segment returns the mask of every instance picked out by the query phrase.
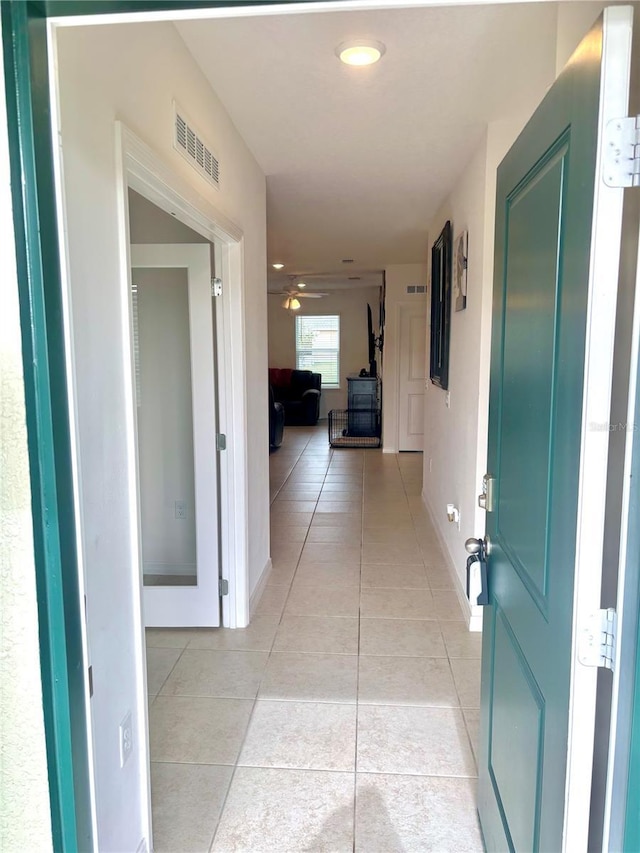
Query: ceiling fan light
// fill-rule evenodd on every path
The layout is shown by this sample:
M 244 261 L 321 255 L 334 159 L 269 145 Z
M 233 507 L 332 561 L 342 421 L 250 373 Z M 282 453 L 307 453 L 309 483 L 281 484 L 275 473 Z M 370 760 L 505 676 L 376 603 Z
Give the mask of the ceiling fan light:
M 301 303 L 299 301 L 296 297 L 292 297 L 289 301 L 289 308 L 294 311 L 299 309 L 301 307 Z
M 336 54 L 343 63 L 353 66 L 365 66 L 373 64 L 380 60 L 385 52 L 385 45 L 378 41 L 366 39 L 359 39 L 341 43 L 336 49 Z
M 287 296 L 282 303 L 282 307 L 286 309 L 288 309 L 290 306 L 290 297 Z

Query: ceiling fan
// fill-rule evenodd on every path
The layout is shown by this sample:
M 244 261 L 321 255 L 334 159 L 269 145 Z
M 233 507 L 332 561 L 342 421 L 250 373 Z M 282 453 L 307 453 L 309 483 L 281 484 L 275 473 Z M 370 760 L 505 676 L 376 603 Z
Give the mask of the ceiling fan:
M 298 310 L 301 306 L 299 298 L 323 298 L 330 294 L 323 292 L 305 292 L 306 283 L 302 281 L 298 281 L 294 286 L 295 277 L 292 277 L 292 283 L 288 289 L 282 291 L 281 293 L 285 298 L 282 304 L 283 308 L 294 311 Z

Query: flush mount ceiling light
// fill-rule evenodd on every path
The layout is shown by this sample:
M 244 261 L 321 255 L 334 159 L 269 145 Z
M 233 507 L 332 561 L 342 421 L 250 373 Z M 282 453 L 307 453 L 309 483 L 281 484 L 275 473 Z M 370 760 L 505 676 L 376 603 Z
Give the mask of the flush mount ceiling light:
M 279 270 L 285 267 L 283 263 L 273 263 L 272 266 L 274 269 Z
M 385 45 L 378 41 L 367 39 L 359 39 L 341 43 L 336 49 L 336 54 L 343 63 L 353 66 L 366 66 L 376 63 L 382 56 L 385 52 Z
M 297 285 L 297 287 L 302 289 L 306 287 L 306 283 L 304 282 L 299 282 Z

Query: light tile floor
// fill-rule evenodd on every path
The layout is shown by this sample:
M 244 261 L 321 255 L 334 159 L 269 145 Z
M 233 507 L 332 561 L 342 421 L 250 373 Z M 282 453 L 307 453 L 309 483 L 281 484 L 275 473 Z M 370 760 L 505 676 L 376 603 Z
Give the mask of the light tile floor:
M 330 450 L 323 425 L 315 429 L 287 428 L 283 447 L 271 456 L 272 538 L 273 571 L 250 628 L 242 630 L 147 631 L 154 841 L 155 851 L 213 851 L 217 853 L 285 853 L 358 851 L 362 853 L 410 853 L 483 850 L 475 810 L 476 761 L 474 755 L 479 710 L 480 638 L 468 632 L 434 532 L 421 504 L 422 454 L 382 455 L 381 451 Z

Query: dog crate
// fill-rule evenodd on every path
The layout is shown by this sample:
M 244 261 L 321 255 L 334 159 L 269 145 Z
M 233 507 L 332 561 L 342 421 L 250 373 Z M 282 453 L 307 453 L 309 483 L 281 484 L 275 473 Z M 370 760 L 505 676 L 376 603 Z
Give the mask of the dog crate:
M 381 413 L 379 409 L 370 410 L 362 409 L 349 409 L 345 410 L 330 410 L 328 417 L 328 434 L 330 446 L 336 448 L 379 448 L 381 444 Z

